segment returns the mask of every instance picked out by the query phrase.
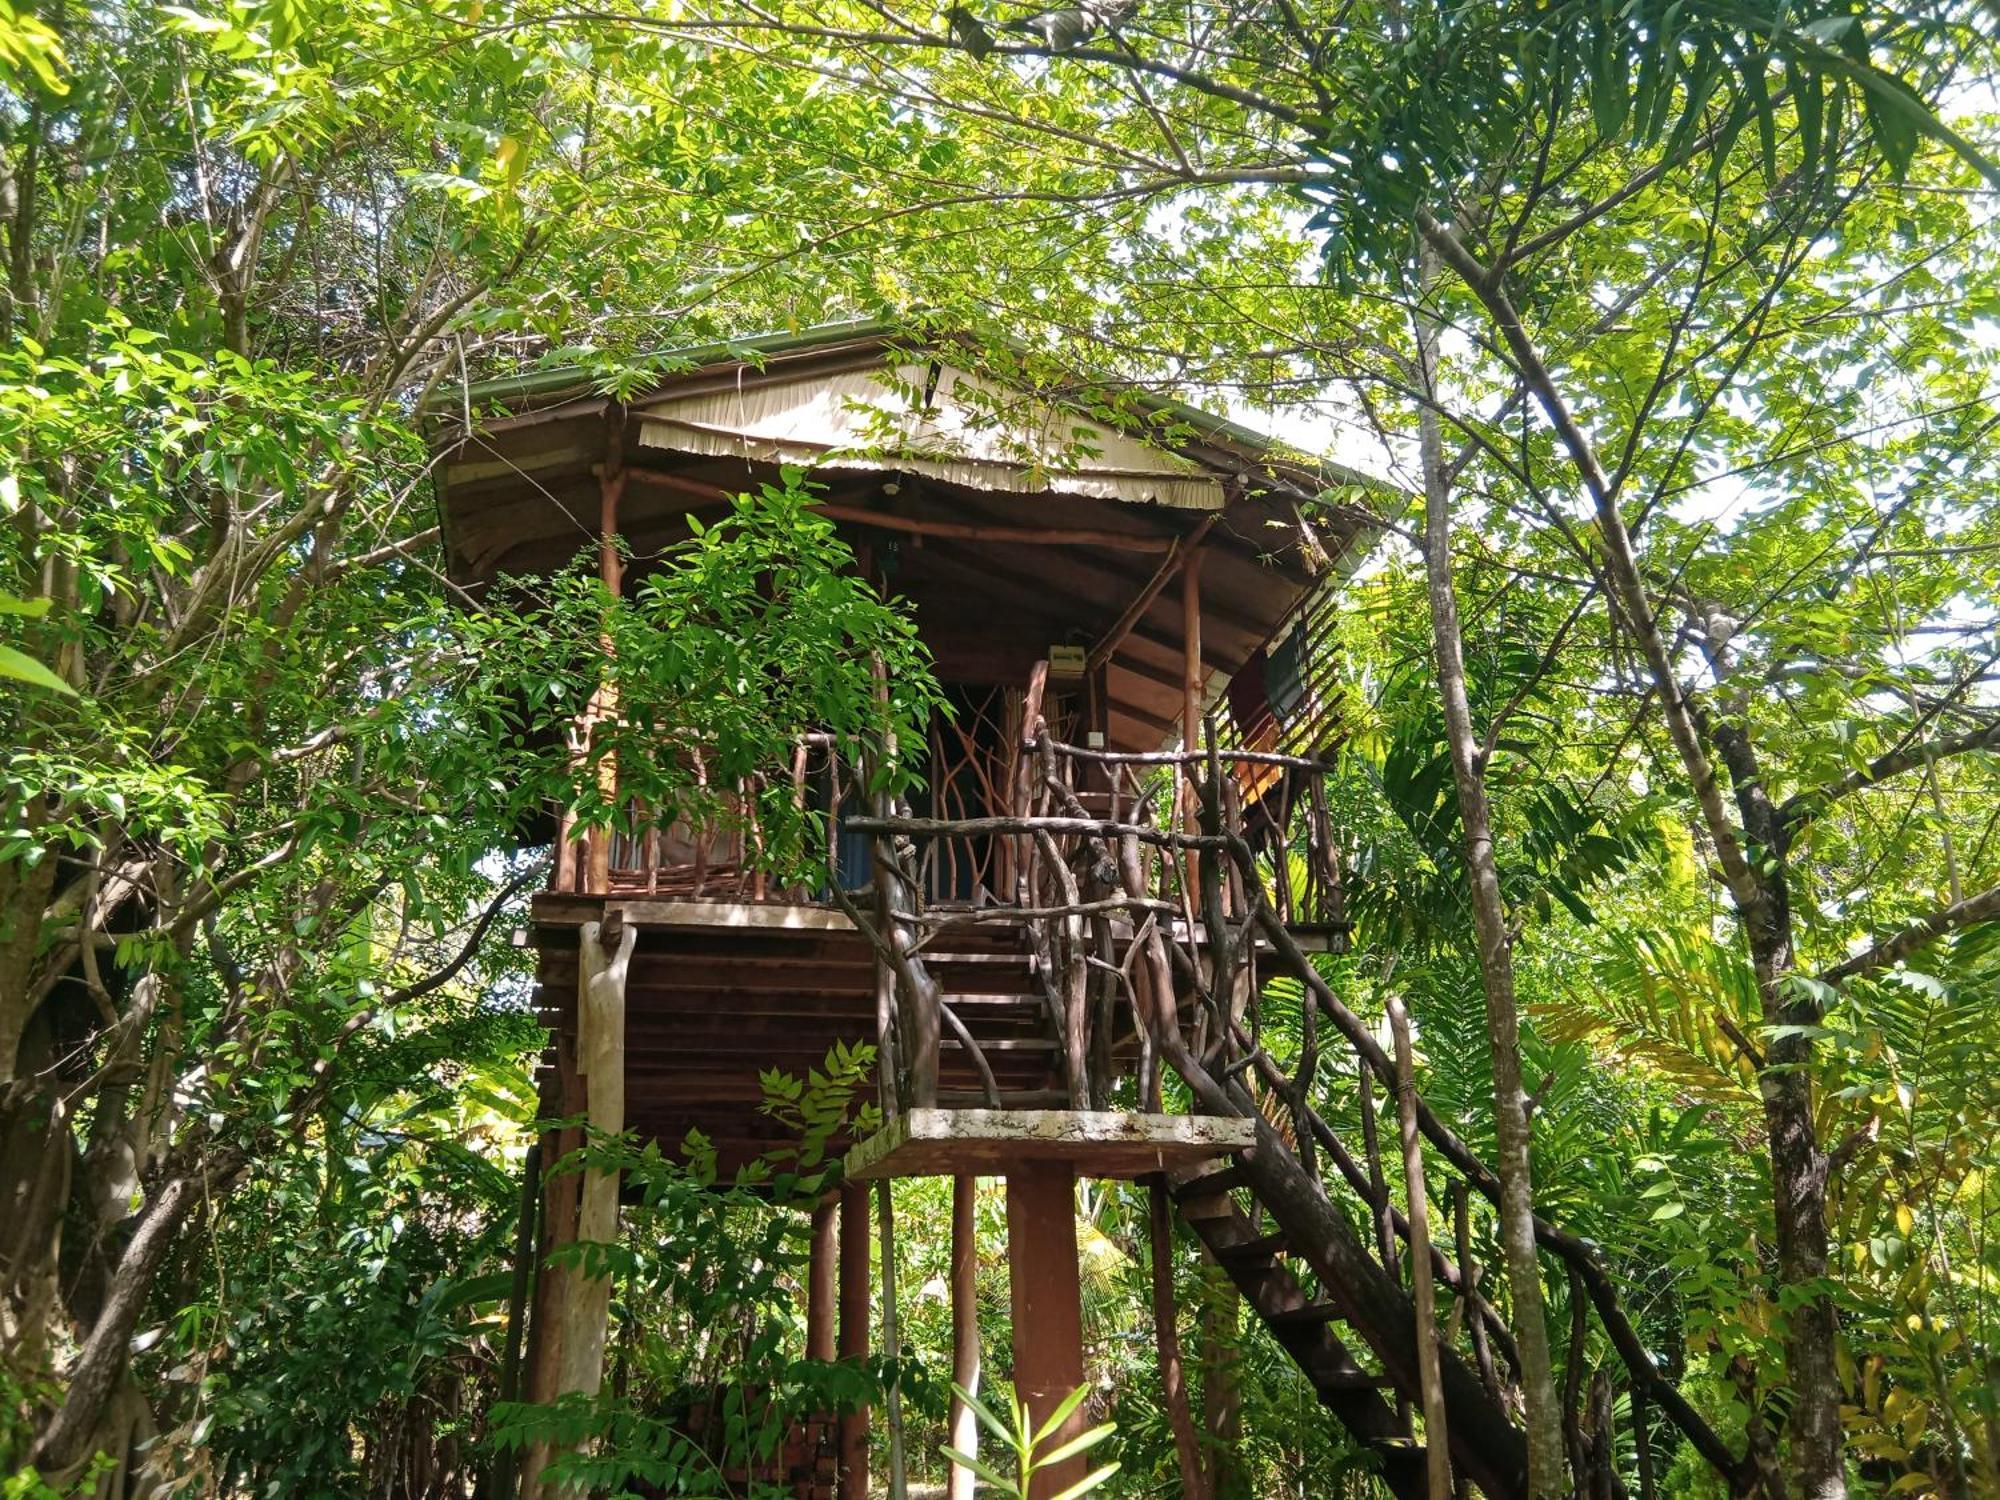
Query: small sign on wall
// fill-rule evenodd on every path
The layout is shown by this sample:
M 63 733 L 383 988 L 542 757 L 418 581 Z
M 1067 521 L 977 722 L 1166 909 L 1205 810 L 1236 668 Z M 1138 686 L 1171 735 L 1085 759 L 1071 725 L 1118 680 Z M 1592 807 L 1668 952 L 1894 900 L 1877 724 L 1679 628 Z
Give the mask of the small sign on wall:
M 1086 672 L 1087 654 L 1084 647 L 1077 645 L 1051 645 L 1048 649 L 1048 663 L 1051 676 L 1080 677 Z

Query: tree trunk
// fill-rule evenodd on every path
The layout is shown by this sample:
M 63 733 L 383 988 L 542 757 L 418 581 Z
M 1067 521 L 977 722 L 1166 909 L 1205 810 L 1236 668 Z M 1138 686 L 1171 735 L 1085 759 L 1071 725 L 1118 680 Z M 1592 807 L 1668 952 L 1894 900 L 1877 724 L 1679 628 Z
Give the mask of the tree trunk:
M 1529 1111 L 1520 1062 L 1518 1005 L 1504 902 L 1498 877 L 1480 744 L 1472 726 L 1451 560 L 1449 475 L 1435 402 L 1438 331 L 1434 321 L 1419 317 L 1419 364 L 1425 402 L 1420 414 L 1420 444 L 1426 502 L 1424 549 L 1440 690 L 1464 834 L 1466 869 L 1487 1011 L 1487 1027 L 1495 1096 L 1496 1173 L 1500 1181 L 1499 1236 L 1512 1306 L 1512 1323 L 1519 1352 L 1526 1421 L 1530 1497 L 1551 1500 L 1564 1494 L 1564 1444 L 1547 1334 L 1533 1220 Z
M 1427 246 L 1443 257 L 1485 308 L 1533 398 L 1541 405 L 1591 498 L 1600 531 L 1613 611 L 1639 646 L 1658 696 L 1661 714 L 1684 768 L 1748 942 L 1765 1017 L 1779 1025 L 1818 1020 L 1810 1001 L 1785 1002 L 1781 985 L 1794 963 L 1790 918 L 1784 887 L 1782 829 L 1758 827 L 1768 799 L 1748 740 L 1725 729 L 1715 736 L 1731 772 L 1745 825 L 1740 834 L 1729 816 L 1716 773 L 1705 748 L 1699 712 L 1687 695 L 1654 614 L 1614 489 L 1594 447 L 1569 408 L 1502 282 L 1475 259 L 1450 230 L 1420 210 L 1419 225 Z M 1811 1101 L 1809 1035 L 1795 1031 L 1772 1045 L 1760 1082 L 1771 1154 L 1780 1285 L 1795 1291 L 1787 1318 L 1787 1365 L 1791 1396 L 1792 1464 L 1802 1500 L 1844 1500 L 1846 1493 L 1835 1310 L 1823 1286 L 1827 1263 L 1825 1154 L 1819 1148 Z M 1764 852 L 1767 874 L 1750 861 L 1742 835 Z
M 584 923 L 579 935 L 579 1069 L 584 1077 L 592 1144 L 616 1138 L 624 1130 L 625 1016 L 626 978 L 637 935 L 634 926 Z M 570 1306 L 565 1311 L 558 1395 L 574 1392 L 595 1396 L 601 1387 L 612 1278 L 607 1275 L 572 1277 Z M 619 1172 L 593 1167 L 583 1174 L 576 1240 L 586 1244 L 611 1244 L 618 1239 Z
M 113 1274 L 104 1306 L 68 1375 L 65 1399 L 35 1445 L 34 1462 L 45 1470 L 65 1468 L 83 1458 L 108 1402 L 125 1373 L 133 1333 L 156 1275 L 185 1220 L 201 1197 L 198 1172 L 174 1176 L 151 1198 Z
M 1407 1214 L 1418 1359 L 1425 1427 L 1426 1468 L 1429 1500 L 1447 1500 L 1452 1490 L 1447 1418 L 1441 1375 L 1430 1248 L 1427 1193 L 1419 1129 L 1415 1108 L 1412 1048 L 1408 1018 L 1400 999 L 1392 993 L 1386 1000 L 1393 1037 L 1398 1081 L 1398 1118 L 1408 1201 Z

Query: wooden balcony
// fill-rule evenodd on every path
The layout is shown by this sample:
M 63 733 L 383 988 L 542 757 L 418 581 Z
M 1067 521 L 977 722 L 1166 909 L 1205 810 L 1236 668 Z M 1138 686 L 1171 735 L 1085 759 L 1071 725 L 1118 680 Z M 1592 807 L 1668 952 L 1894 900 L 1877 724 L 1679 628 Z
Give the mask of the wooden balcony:
M 1257 937 L 1242 956 L 1224 957 L 1265 907 L 1307 948 L 1337 944 L 1344 929 L 1331 832 L 1318 802 L 1290 794 L 1310 762 L 1265 751 L 1109 753 L 1056 740 L 1042 711 L 1045 678 L 1039 673 L 1012 705 L 1006 739 L 957 723 L 933 735 L 925 790 L 905 803 L 861 809 L 856 777 L 821 737 L 804 736 L 783 776 L 732 788 L 705 831 L 644 821 L 598 844 L 581 839 L 536 909 L 543 995 L 558 1036 L 573 1028 L 578 930 L 614 911 L 639 929 L 627 1004 L 626 1066 L 633 1127 L 670 1145 L 697 1128 L 716 1142 L 725 1166 L 751 1158 L 784 1134 L 761 1110 L 763 1069 L 804 1073 L 841 1042 L 877 1048 L 876 1102 L 898 1137 L 854 1165 L 883 1176 L 992 1159 L 1001 1135 L 1028 1144 L 1042 1138 L 1095 1157 L 1102 1175 L 1127 1175 L 1238 1147 L 1160 1119 L 1163 1027 L 1200 1052 L 1241 1021 L 1256 981 Z M 786 882 L 763 870 L 757 809 L 776 795 L 816 815 L 824 839 L 822 869 L 813 880 Z M 1067 1121 L 1025 1121 L 1023 1112 L 1061 1112 Z M 950 1125 L 953 1110 L 984 1117 Z

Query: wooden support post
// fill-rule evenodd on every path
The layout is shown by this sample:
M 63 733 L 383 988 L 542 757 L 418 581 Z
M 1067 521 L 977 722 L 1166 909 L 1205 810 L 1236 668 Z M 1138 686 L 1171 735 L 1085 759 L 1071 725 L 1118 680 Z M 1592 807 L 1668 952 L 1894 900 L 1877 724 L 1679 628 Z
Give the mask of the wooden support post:
M 1184 563 L 1182 600 L 1183 688 L 1183 749 L 1190 752 L 1200 748 L 1200 728 L 1203 691 L 1200 576 L 1203 553 L 1192 550 Z
M 622 593 L 623 567 L 616 541 L 626 476 L 622 452 L 622 408 L 612 406 L 607 461 L 600 470 L 600 525 L 599 548 L 600 578 L 606 590 L 616 600 Z M 600 826 L 589 831 L 585 864 L 585 890 L 594 894 L 608 894 L 611 830 Z M 599 726 L 614 719 L 619 711 L 615 683 L 601 682 L 587 709 L 587 734 L 595 735 Z M 618 785 L 616 756 L 606 755 L 597 763 L 596 774 L 601 794 L 607 802 L 616 800 Z M 608 625 L 603 637 L 606 661 L 611 659 L 612 644 Z
M 862 1361 L 868 1354 L 870 1297 L 868 1185 L 863 1181 L 843 1184 L 839 1199 L 839 1357 L 844 1360 Z M 838 1500 L 867 1500 L 869 1488 L 868 1469 L 869 1411 L 863 1407 L 841 1414 L 838 1425 Z
M 1185 1362 L 1180 1341 L 1173 1264 L 1173 1211 L 1165 1178 L 1159 1176 L 1149 1186 L 1149 1221 L 1152 1309 L 1164 1404 L 1173 1438 L 1184 1500 L 1206 1500 L 1208 1491 L 1206 1470 L 1187 1389 Z
M 525 1359 L 527 1400 L 537 1404 L 551 1403 L 559 1392 L 572 1272 L 569 1266 L 553 1263 L 551 1252 L 576 1242 L 581 1181 L 573 1171 L 549 1176 L 549 1170 L 583 1146 L 583 1128 L 574 1125 L 546 1133 L 541 1143 L 544 1170 L 538 1244 L 539 1267 L 534 1283 Z M 576 1064 L 576 995 L 567 998 L 552 1040 L 553 1066 L 543 1081 L 539 1109 L 543 1118 L 572 1118 L 585 1113 L 585 1088 Z M 524 1500 L 536 1500 L 541 1495 L 540 1474 L 552 1455 L 547 1442 L 536 1442 L 522 1455 L 520 1493 Z
M 975 1213 L 977 1179 L 970 1175 L 958 1175 L 953 1182 L 950 1279 L 954 1384 L 976 1396 L 979 1384 L 981 1351 L 976 1290 L 977 1265 Z M 954 1393 L 951 1403 L 948 1432 L 952 1449 L 976 1457 L 980 1426 L 970 1407 Z M 954 1463 L 949 1474 L 946 1500 L 974 1500 L 975 1474 L 967 1467 Z
M 1179 542 L 1106 633 L 1091 649 L 1087 657 L 1088 666 L 1094 670 L 1110 660 L 1184 564 L 1192 551 L 1220 518 L 1221 511 L 1208 514 Z
M 592 1133 L 615 1136 L 624 1129 L 625 990 L 637 932 L 615 913 L 604 923 L 584 923 L 579 932 L 574 1054 L 569 1054 L 558 1032 L 558 1063 L 565 1113 L 586 1113 Z M 548 1265 L 545 1260 L 535 1300 L 531 1398 L 543 1404 L 571 1393 L 595 1394 L 601 1385 L 611 1286 L 609 1277 L 582 1277 L 574 1267 Z M 604 1243 L 617 1239 L 618 1173 L 594 1168 L 581 1176 L 568 1172 L 553 1180 L 547 1203 L 545 1241 L 548 1249 L 581 1241 Z M 537 1446 L 524 1459 L 522 1493 L 529 1500 L 545 1494 L 540 1474 L 553 1454 Z M 563 1156 L 585 1144 L 582 1132 L 571 1129 L 559 1133 L 558 1151 Z
M 579 936 L 579 1069 L 586 1083 L 590 1135 L 599 1139 L 615 1137 L 624 1130 L 625 1016 L 626 979 L 638 932 L 615 912 L 603 923 L 584 923 Z M 559 1393 L 595 1394 L 602 1382 L 611 1282 L 609 1275 L 574 1279 L 565 1331 Z M 606 1245 L 618 1239 L 618 1171 L 592 1167 L 583 1175 L 578 1214 L 577 1241 Z
M 1412 1051 L 1408 1019 L 1400 998 L 1392 993 L 1385 1000 L 1395 1048 L 1399 1124 L 1408 1199 L 1407 1216 L 1416 1328 L 1416 1344 L 1425 1423 L 1425 1442 L 1429 1500 L 1449 1500 L 1452 1488 L 1447 1419 L 1439 1353 L 1428 1220 L 1427 1195 L 1414 1089 Z
M 1189 753 L 1201 749 L 1201 725 L 1203 693 L 1200 584 L 1202 552 L 1191 549 L 1184 565 L 1182 599 L 1183 682 L 1182 749 Z M 1182 761 L 1178 767 L 1178 788 L 1182 806 L 1181 822 L 1185 832 L 1198 832 L 1199 811 L 1195 789 L 1195 769 L 1193 761 Z M 1195 854 L 1187 854 L 1184 871 L 1185 889 L 1191 893 L 1198 889 Z
M 875 1183 L 879 1238 L 879 1259 L 882 1305 L 882 1346 L 886 1357 L 899 1358 L 903 1348 L 900 1330 L 893 1203 L 893 1178 L 880 1178 Z M 907 1500 L 907 1477 L 900 1386 L 892 1375 L 885 1396 L 885 1416 L 888 1445 L 890 1500 Z
M 837 1254 L 837 1198 L 830 1195 L 816 1203 L 812 1211 L 807 1290 L 806 1359 L 828 1363 L 836 1358 Z
M 1035 1163 L 1007 1173 L 1006 1184 L 1015 1387 L 1038 1429 L 1055 1407 L 1084 1382 L 1079 1265 L 1075 1225 L 1075 1173 L 1068 1163 Z M 1048 1500 L 1085 1477 L 1087 1456 L 1080 1454 L 1034 1474 L 1029 1500 Z M 1063 1439 L 1081 1432 L 1085 1420 L 1080 1409 L 1063 1428 Z

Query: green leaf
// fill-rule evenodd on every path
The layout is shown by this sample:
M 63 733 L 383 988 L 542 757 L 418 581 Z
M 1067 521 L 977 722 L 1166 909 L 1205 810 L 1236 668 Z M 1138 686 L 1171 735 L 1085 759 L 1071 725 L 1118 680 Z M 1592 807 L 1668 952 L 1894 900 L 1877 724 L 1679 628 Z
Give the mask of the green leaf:
M 1089 1395 L 1089 1385 L 1080 1385 L 1066 1396 L 1054 1409 L 1033 1437 L 1034 1444 L 1039 1445 L 1046 1442 L 1059 1431 L 1064 1423 L 1078 1408 Z
M 1003 1492 L 1013 1492 L 1015 1484 L 978 1458 L 951 1447 L 942 1448 L 943 1456 L 953 1463 L 967 1468 L 988 1484 Z
M 1121 1469 L 1121 1463 L 1114 1461 L 1089 1474 L 1083 1479 L 1059 1493 L 1053 1500 L 1076 1500 L 1101 1486 L 1113 1475 Z
M 14 648 L 0 644 L 0 677 L 16 680 L 69 697 L 76 697 L 75 689 L 37 660 Z
M 998 1441 L 1011 1447 L 1016 1446 L 1015 1434 L 975 1395 L 955 1382 L 950 1389 Z
M 1036 1467 L 1046 1467 L 1055 1465 L 1070 1457 L 1089 1449 L 1114 1433 L 1116 1428 L 1114 1423 L 1106 1423 L 1077 1436 L 1050 1453 L 1036 1455 Z

